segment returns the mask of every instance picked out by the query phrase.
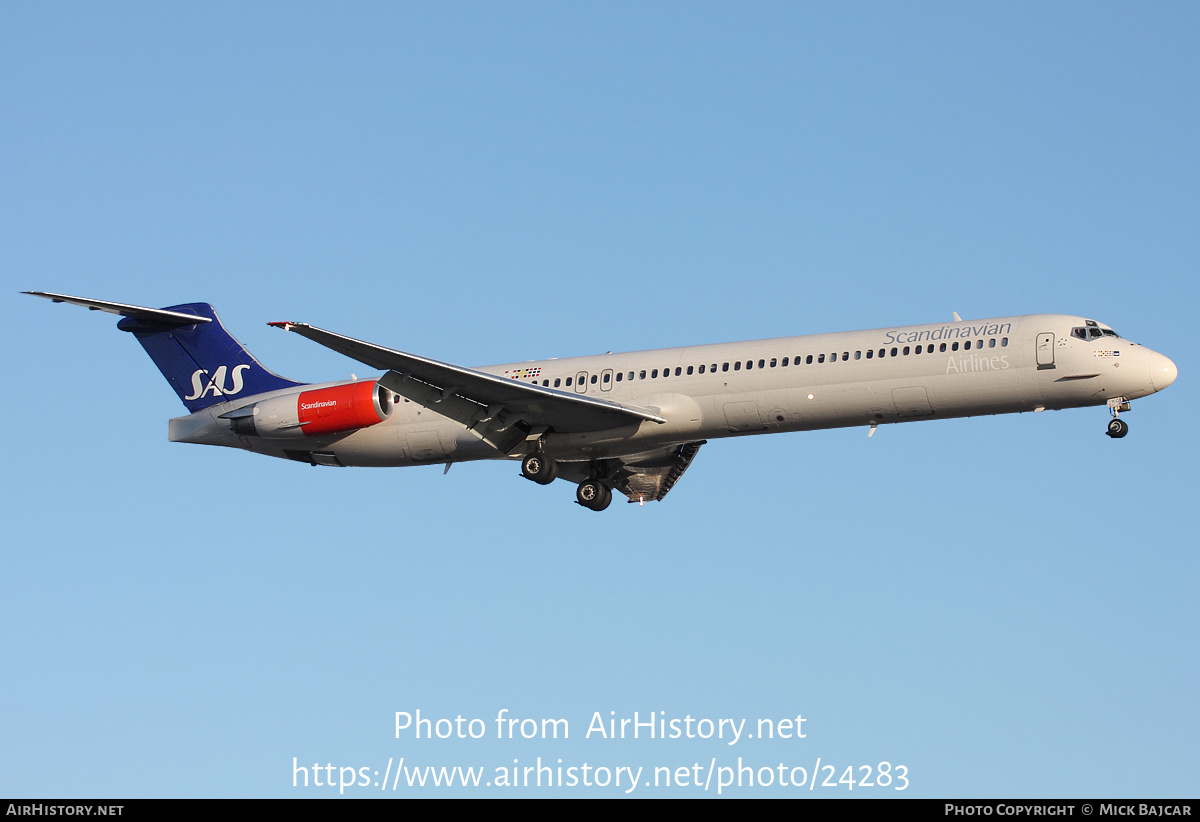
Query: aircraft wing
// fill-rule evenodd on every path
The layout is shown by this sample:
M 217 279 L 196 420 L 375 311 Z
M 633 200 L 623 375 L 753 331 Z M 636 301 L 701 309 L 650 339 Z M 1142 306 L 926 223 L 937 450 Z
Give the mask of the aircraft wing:
M 645 420 L 663 424 L 666 420 L 653 410 L 544 387 L 395 350 L 357 340 L 302 323 L 280 322 L 269 325 L 296 333 L 372 367 L 387 371 L 379 383 L 397 394 L 462 424 L 505 453 L 527 438 L 552 430 L 559 433 L 598 431 L 637 425 Z

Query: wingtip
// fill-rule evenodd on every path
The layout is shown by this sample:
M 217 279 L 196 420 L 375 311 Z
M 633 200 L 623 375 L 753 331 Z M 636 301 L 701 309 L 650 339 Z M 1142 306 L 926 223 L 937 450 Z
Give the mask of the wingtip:
M 283 321 L 278 322 L 267 322 L 268 326 L 282 329 L 283 330 L 290 330 L 290 327 L 296 324 L 291 322 Z

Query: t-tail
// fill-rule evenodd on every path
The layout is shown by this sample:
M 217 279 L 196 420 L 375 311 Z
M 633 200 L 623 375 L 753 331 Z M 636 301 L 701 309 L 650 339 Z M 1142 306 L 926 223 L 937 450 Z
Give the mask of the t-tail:
M 211 305 L 204 303 L 191 303 L 155 309 L 30 290 L 31 295 L 121 315 L 117 328 L 133 333 L 191 413 L 221 402 L 305 384 L 283 378 L 267 370 L 225 329 Z

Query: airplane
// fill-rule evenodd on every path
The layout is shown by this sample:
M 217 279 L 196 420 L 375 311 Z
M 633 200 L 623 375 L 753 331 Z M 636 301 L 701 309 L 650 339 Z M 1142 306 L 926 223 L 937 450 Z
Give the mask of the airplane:
M 157 309 L 31 290 L 26 294 L 123 316 L 116 327 L 135 336 L 174 389 L 190 414 L 169 420 L 169 441 L 226 446 L 318 466 L 411 466 L 493 459 L 519 460 L 523 477 L 546 486 L 559 477 L 576 484 L 576 502 L 596 512 L 608 508 L 615 490 L 633 502 L 662 501 L 709 439 L 867 425 L 871 436 L 880 424 L 1096 406 L 1109 408 L 1108 437 L 1124 438 L 1130 401 L 1161 391 L 1177 380 L 1177 367 L 1168 357 L 1124 339 L 1102 322 L 1070 315 L 1029 315 L 938 323 L 467 368 L 371 344 L 302 323 L 270 322 L 385 373 L 380 378 L 306 385 L 269 372 L 227 332 L 210 304 L 190 303 Z

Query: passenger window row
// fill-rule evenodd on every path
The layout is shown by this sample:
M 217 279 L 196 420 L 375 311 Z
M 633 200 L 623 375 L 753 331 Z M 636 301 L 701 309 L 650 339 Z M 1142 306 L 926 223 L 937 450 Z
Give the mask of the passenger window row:
M 865 350 L 865 360 L 893 357 L 950 352 L 978 350 L 1009 346 L 1009 337 L 974 340 L 946 343 L 873 349 Z M 851 361 L 852 354 L 848 351 L 777 358 L 727 362 L 720 363 L 720 372 L 738 371 L 782 367 Z M 615 382 L 686 376 L 718 373 L 718 363 L 623 372 L 615 372 Z M 573 387 L 573 382 L 578 379 L 582 382 L 581 376 L 552 379 L 552 387 Z M 614 373 L 606 369 L 602 376 L 603 384 L 608 387 Z M 858 350 L 853 352 L 853 360 L 864 360 L 864 351 Z M 591 374 L 590 384 L 597 384 L 599 375 Z M 541 385 L 551 387 L 551 379 L 541 379 Z M 538 380 L 534 378 L 532 382 L 537 385 Z

